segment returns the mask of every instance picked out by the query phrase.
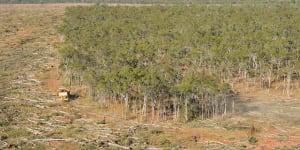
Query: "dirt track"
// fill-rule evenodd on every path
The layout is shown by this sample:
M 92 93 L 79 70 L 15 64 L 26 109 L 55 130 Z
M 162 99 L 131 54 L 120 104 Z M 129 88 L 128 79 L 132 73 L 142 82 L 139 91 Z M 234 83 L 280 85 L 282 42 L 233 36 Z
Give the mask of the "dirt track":
M 244 119 L 247 118 L 252 124 L 258 128 L 257 136 L 261 138 L 261 145 L 267 148 L 283 147 L 285 145 L 295 145 L 299 144 L 300 140 L 300 126 L 299 122 L 300 118 L 299 113 L 300 115 L 300 103 L 299 99 L 287 98 L 275 96 L 270 96 L 266 95 L 262 95 L 253 97 L 246 95 L 248 97 L 243 97 L 237 104 L 237 114 Z

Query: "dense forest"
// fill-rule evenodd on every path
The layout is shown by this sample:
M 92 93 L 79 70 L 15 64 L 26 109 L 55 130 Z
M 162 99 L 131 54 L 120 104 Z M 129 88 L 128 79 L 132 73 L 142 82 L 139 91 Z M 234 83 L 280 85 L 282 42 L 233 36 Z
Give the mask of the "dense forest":
M 7 3 L 11 4 L 18 3 L 24 4 L 33 3 L 131 3 L 150 4 L 237 4 L 254 3 L 252 2 L 259 3 L 267 3 L 282 2 L 286 2 L 295 3 L 299 1 L 297 0 L 0 0 L 0 3 Z
M 235 90 L 235 84 L 241 83 L 245 89 L 249 86 L 259 86 L 263 91 L 272 88 L 281 88 L 287 96 L 291 96 L 292 90 L 299 87 L 300 61 L 300 15 L 300 7 L 296 5 L 273 5 L 206 6 L 202 5 L 192 6 L 157 6 L 129 7 L 121 6 L 111 7 L 107 6 L 71 7 L 67 9 L 64 24 L 59 30 L 64 38 L 64 44 L 58 45 L 61 58 L 61 67 L 70 79 L 70 85 L 75 84 L 87 86 L 91 97 L 100 102 L 102 106 L 107 106 L 111 103 L 123 103 L 125 114 L 151 120 L 160 118 L 167 119 L 171 117 L 175 120 L 191 120 L 197 118 L 208 118 L 223 115 L 234 109 Z

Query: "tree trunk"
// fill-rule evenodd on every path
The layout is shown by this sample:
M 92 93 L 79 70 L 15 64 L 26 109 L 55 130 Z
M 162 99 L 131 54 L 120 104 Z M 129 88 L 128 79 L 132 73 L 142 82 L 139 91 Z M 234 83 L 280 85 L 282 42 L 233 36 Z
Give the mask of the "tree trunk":
M 82 87 L 83 83 L 83 77 L 81 75 L 79 78 L 80 82 L 79 80 L 79 86 Z
M 177 107 L 177 118 L 180 118 L 180 105 L 182 101 L 182 93 L 179 98 L 179 103 Z
M 214 118 L 215 116 L 214 117 L 215 113 L 215 108 L 214 101 L 212 101 L 211 104 L 211 109 L 210 114 L 211 118 Z
M 158 108 L 157 117 L 157 121 L 159 121 L 161 112 L 162 112 L 161 109 L 161 102 L 159 100 L 158 104 Z
M 265 77 L 264 79 L 264 74 L 261 74 L 260 77 L 260 88 L 263 89 L 264 87 Z
M 188 98 L 186 96 L 185 101 L 185 120 L 188 121 Z
M 219 103 L 217 98 L 216 97 L 215 104 L 216 102 L 216 107 L 215 112 L 216 112 L 215 116 L 218 116 L 220 110 L 219 109 Z
M 245 69 L 244 74 L 244 80 L 246 92 L 248 89 L 248 82 L 247 75 L 247 71 Z
M 177 119 L 177 115 L 176 117 L 177 113 L 176 108 L 177 108 L 176 99 L 177 101 L 176 93 L 173 101 L 173 120 L 176 121 Z
M 177 110 L 176 114 L 177 120 L 180 116 L 180 105 L 177 105 Z
M 145 117 L 147 116 L 147 106 L 148 96 L 146 92 L 144 94 L 144 98 L 142 112 L 142 116 Z
M 127 119 L 127 115 L 129 107 L 129 97 L 127 92 L 125 95 L 124 101 L 125 99 L 125 119 Z
M 99 102 L 100 102 L 101 107 L 105 107 L 106 106 L 105 102 L 106 103 L 105 99 L 106 100 L 105 96 L 103 92 L 99 92 L 100 98 Z
M 235 111 L 235 98 L 236 97 L 232 98 L 232 113 L 236 112 Z
M 224 110 L 223 117 L 226 116 L 227 112 L 227 99 L 225 94 L 224 99 Z
M 69 87 L 73 86 L 72 85 L 72 76 L 73 78 L 72 73 L 69 78 Z
M 163 106 L 163 118 L 165 122 L 167 119 L 167 117 L 166 106 Z
M 137 109 L 138 105 L 137 107 L 137 101 L 138 100 L 134 99 L 134 104 L 133 113 L 136 118 L 136 121 L 138 121 L 138 107 Z
M 287 78 L 287 96 L 290 97 L 291 95 L 291 77 L 292 79 L 291 74 L 292 74 L 291 71 L 288 71 Z
M 202 109 L 201 112 L 201 119 L 204 120 L 204 105 L 202 101 L 202 103 L 201 106 L 202 104 L 201 109 Z
M 152 99 L 152 119 L 151 117 L 152 123 L 154 121 L 155 113 L 155 101 L 156 100 Z
M 271 79 L 272 71 L 270 68 L 268 71 L 268 93 L 270 94 L 271 83 Z
M 115 93 L 112 93 L 111 95 L 111 99 L 113 100 L 114 110 L 113 108 L 113 113 L 116 114 L 117 106 L 117 102 Z

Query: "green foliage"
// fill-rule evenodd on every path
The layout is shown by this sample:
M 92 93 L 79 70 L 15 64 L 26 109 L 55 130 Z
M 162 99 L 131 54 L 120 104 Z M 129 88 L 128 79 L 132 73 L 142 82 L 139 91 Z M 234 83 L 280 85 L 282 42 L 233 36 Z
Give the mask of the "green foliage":
M 34 143 L 24 142 L 22 141 L 15 146 L 17 149 L 35 149 L 42 150 L 46 149 L 46 146 L 41 143 Z
M 99 146 L 100 145 L 101 146 L 104 144 L 100 143 L 101 144 L 93 143 L 86 143 L 79 148 L 85 150 L 97 149 Z
M 258 141 L 255 137 L 251 136 L 248 140 L 249 143 L 253 145 L 257 143 Z
M 56 112 L 52 113 L 52 116 L 64 116 L 64 114 L 60 112 Z
M 160 134 L 164 132 L 162 130 L 154 129 L 156 130 L 151 130 L 151 134 Z
M 65 36 L 65 43 L 60 45 L 61 65 L 66 70 L 83 78 L 83 82 L 88 86 L 94 98 L 102 93 L 122 99 L 132 101 L 137 99 L 142 101 L 143 97 L 157 100 L 167 105 L 166 99 L 173 98 L 188 99 L 188 109 L 189 117 L 195 118 L 203 112 L 210 114 L 220 112 L 222 105 L 226 106 L 226 96 L 232 94 L 229 82 L 236 77 L 240 77 L 246 74 L 249 78 L 263 77 L 271 70 L 273 76 L 285 76 L 289 73 L 299 73 L 299 65 L 300 43 L 298 27 L 300 23 L 299 12 L 299 5 L 285 3 L 284 4 L 256 5 L 238 5 L 233 7 L 229 5 L 213 6 L 200 5 L 186 6 L 182 5 L 141 7 L 118 6 L 114 7 L 97 5 L 89 7 L 78 6 L 67 8 L 64 23 L 58 30 Z M 183 102 L 179 102 L 182 107 Z
M 98 121 L 97 124 L 106 124 L 105 120 L 100 120 L 102 121 Z
M 0 121 L 0 125 L 1 127 L 8 126 L 9 125 L 9 121 L 4 119 L 1 119 Z
M 24 137 L 32 135 L 31 134 L 31 133 L 25 130 L 21 129 L 12 129 L 14 130 L 9 130 L 8 134 L 11 136 L 9 138 Z

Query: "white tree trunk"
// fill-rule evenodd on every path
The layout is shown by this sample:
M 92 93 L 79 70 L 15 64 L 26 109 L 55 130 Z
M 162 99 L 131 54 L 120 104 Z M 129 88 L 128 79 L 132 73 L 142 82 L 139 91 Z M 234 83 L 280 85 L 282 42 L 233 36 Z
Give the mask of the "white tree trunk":
M 147 104 L 148 98 L 147 93 L 144 93 L 144 98 L 142 112 L 142 114 L 145 118 L 147 114 Z
M 174 100 L 173 100 L 173 119 L 175 121 L 177 120 L 177 110 L 176 110 L 177 109 L 177 104 L 176 104 L 177 97 L 175 96 Z M 176 95 L 176 94 L 175 94 Z
M 188 121 L 188 98 L 185 98 L 185 120 Z
M 129 97 L 127 92 L 125 95 L 125 99 L 124 97 L 125 101 L 125 119 L 127 119 L 127 115 L 129 107 Z

